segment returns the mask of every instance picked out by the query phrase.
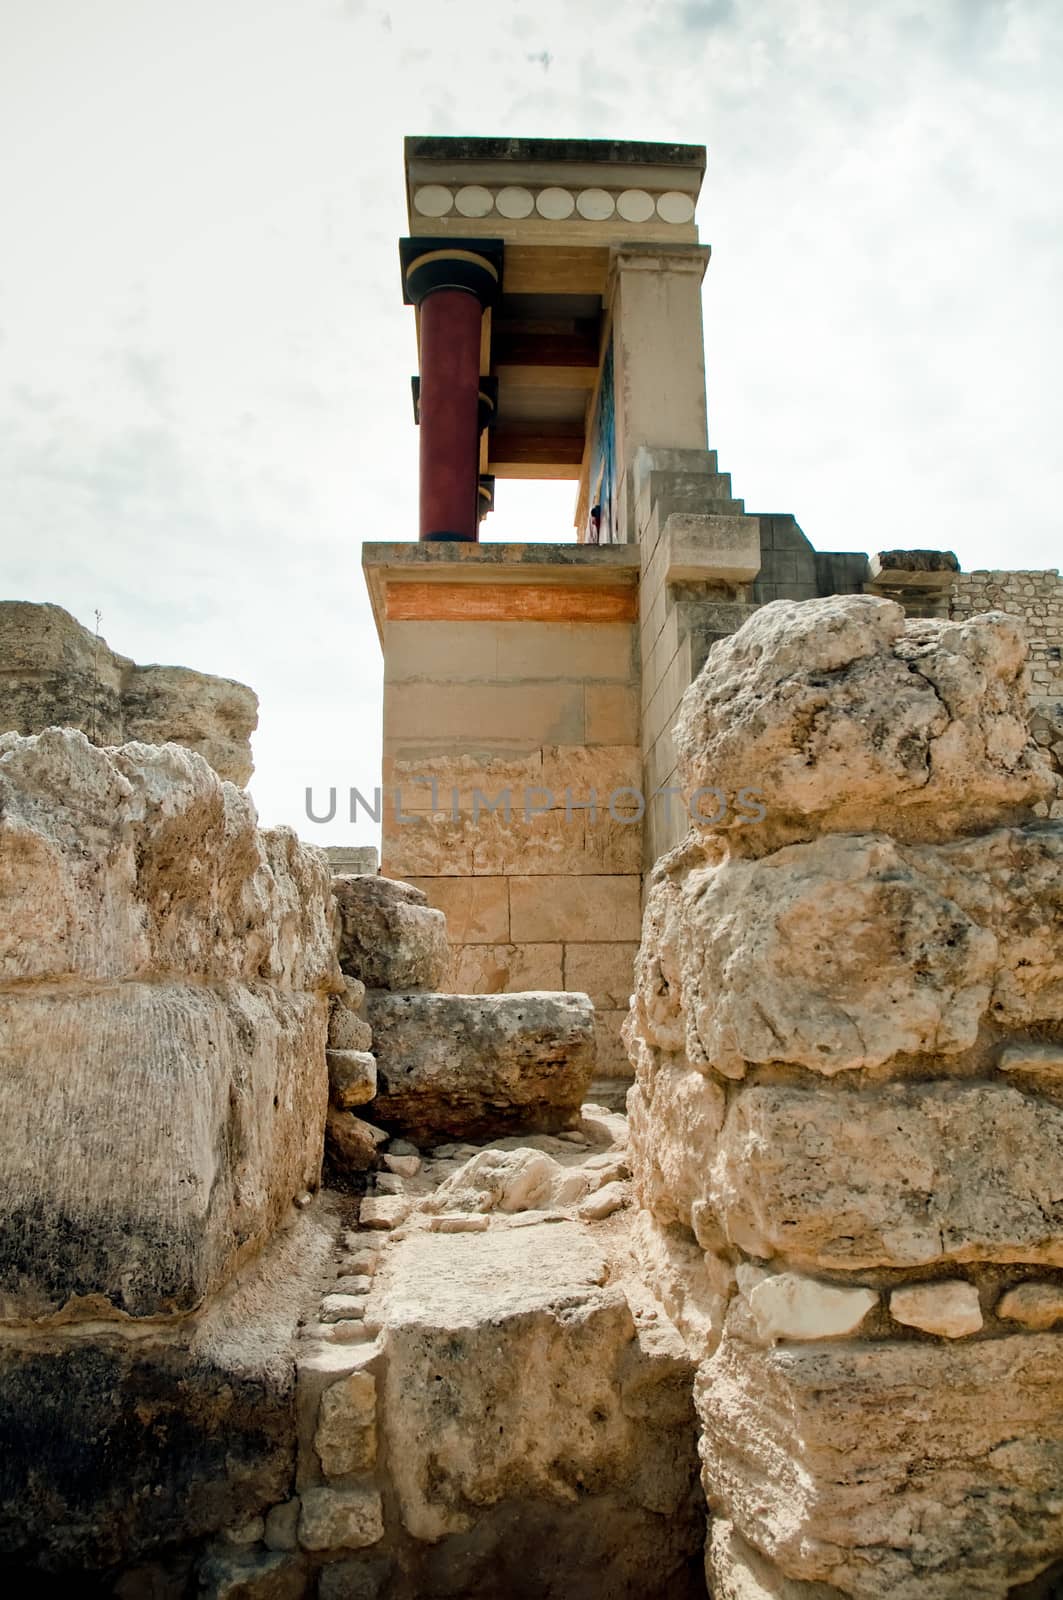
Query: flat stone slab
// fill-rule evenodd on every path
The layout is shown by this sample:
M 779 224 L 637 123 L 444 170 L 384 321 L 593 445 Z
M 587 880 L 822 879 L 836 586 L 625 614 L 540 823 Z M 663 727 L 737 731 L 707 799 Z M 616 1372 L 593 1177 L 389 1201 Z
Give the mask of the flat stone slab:
M 454 1139 L 481 1139 L 514 1132 L 551 1132 L 575 1125 L 595 1063 L 594 1009 L 587 995 L 545 992 L 480 996 L 368 993 L 365 1008 L 373 1032 L 378 1088 L 372 1115 L 387 1129 L 404 1133 L 421 1148 Z

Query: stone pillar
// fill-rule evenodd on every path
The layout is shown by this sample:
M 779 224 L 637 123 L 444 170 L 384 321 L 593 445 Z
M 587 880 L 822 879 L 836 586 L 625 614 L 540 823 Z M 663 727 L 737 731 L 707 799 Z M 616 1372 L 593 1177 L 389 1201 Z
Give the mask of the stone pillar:
M 476 542 L 479 517 L 479 443 L 481 428 L 480 364 L 483 308 L 494 300 L 500 279 L 500 247 L 484 249 L 483 240 L 466 249 L 464 241 L 437 248 L 419 248 L 428 242 L 410 239 L 401 242 L 406 297 L 419 308 L 420 383 L 419 388 L 420 451 L 420 540 Z

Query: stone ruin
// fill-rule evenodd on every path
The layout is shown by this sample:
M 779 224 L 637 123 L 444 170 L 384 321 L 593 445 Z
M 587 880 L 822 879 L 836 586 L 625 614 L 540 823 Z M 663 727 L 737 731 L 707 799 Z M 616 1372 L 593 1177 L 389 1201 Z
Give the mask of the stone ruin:
M 74 727 L 0 735 L 0 1571 L 13 1592 L 72 1592 L 134 1600 L 495 1600 L 495 1596 L 662 1600 L 938 1600 L 1052 1596 L 1063 1578 L 1063 804 L 1050 750 L 1030 739 L 1026 644 L 1006 615 L 911 619 L 891 599 L 855 595 L 766 605 L 713 649 L 683 701 L 675 735 L 684 784 L 760 788 L 764 820 L 696 830 L 652 872 L 626 1035 L 636 1074 L 626 1117 L 585 1099 L 596 1069 L 594 1008 L 585 994 L 439 993 L 448 957 L 445 919 L 418 888 L 373 875 L 331 875 L 325 857 L 284 829 L 261 831 L 249 798 L 178 743 L 97 745 Z

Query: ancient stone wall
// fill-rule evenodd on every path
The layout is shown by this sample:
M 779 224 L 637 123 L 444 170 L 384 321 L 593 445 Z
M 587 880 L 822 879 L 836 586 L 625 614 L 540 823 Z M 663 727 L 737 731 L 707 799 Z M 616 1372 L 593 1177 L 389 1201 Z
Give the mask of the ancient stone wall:
M 1023 621 L 1029 646 L 1029 666 L 1032 698 L 1035 703 L 1047 700 L 1063 700 L 1063 581 L 1056 570 L 979 570 L 955 574 L 950 599 L 949 617 L 960 621 L 991 610 L 1003 611 Z
M 629 1035 L 638 1081 L 629 1098 L 639 1249 L 648 1280 L 700 1359 L 697 1389 L 704 1485 L 713 1518 L 707 1569 L 712 1594 L 946 1600 L 961 1594 L 1000 1598 L 1063 1557 L 1057 1510 L 1063 1487 L 1063 906 L 1063 823 L 1059 779 L 1028 734 L 1026 650 L 1019 624 L 998 614 L 959 624 L 909 619 L 891 601 L 856 596 L 767 606 L 711 652 L 705 671 L 685 696 L 676 732 L 681 782 L 758 783 L 768 807 L 764 823 L 696 833 L 657 866 L 650 885 Z
M 138 741 L 151 744 L 173 742 L 200 753 L 222 778 L 245 787 L 253 771 L 249 738 L 257 725 L 258 697 L 244 684 L 181 667 L 141 666 L 115 652 L 62 608 L 54 605 L 9 601 L 0 603 L 0 730 L 32 735 L 53 726 L 78 728 L 99 746 Z

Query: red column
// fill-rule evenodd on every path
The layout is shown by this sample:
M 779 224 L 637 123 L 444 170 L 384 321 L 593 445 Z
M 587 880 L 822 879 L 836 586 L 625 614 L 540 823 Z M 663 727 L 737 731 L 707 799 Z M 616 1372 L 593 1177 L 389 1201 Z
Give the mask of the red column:
M 478 295 L 464 288 L 438 287 L 427 293 L 420 305 L 420 540 L 449 539 L 475 542 L 478 537 L 479 427 L 479 384 L 482 308 Z

